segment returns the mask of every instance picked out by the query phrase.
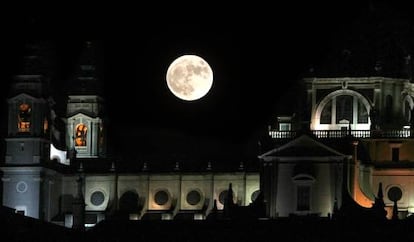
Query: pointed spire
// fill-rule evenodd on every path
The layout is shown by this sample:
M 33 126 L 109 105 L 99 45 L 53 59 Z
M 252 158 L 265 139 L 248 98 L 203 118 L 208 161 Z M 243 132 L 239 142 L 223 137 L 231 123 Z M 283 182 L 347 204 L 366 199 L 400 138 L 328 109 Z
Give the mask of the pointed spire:
M 20 66 L 14 76 L 14 80 L 13 84 L 11 88 L 11 96 L 23 92 L 37 97 L 40 96 L 46 97 L 49 93 L 49 88 L 47 77 L 52 68 L 49 66 L 48 61 L 50 64 L 50 57 L 48 53 L 50 48 L 48 43 L 39 41 L 37 42 L 31 42 L 25 43 L 24 48 L 22 55 Z
M 223 210 L 224 216 L 224 217 L 229 218 L 231 217 L 232 211 L 235 204 L 234 203 L 233 192 L 232 187 L 232 183 L 229 183 L 229 188 L 228 188 L 224 202 Z
M 383 199 L 383 198 L 382 184 L 380 181 L 378 189 L 377 196 L 379 199 Z
M 213 201 L 213 206 L 210 212 L 207 217 L 207 220 L 217 220 L 218 218 L 219 213 L 218 215 L 217 201 L 215 198 Z
M 372 208 L 376 216 L 380 219 L 386 219 L 387 212 L 386 212 L 385 208 L 385 204 L 383 198 L 382 184 L 380 181 L 379 186 L 377 196 L 373 205 Z
M 234 201 L 233 194 L 232 183 L 229 183 L 229 187 L 227 193 L 227 200 L 230 202 L 228 203 L 233 203 Z
M 395 199 L 393 206 L 392 216 L 392 220 L 396 220 L 400 219 L 398 217 L 398 209 L 397 202 Z
M 214 199 L 213 204 L 212 212 L 217 212 L 218 210 L 217 205 L 217 201 L 218 200 Z

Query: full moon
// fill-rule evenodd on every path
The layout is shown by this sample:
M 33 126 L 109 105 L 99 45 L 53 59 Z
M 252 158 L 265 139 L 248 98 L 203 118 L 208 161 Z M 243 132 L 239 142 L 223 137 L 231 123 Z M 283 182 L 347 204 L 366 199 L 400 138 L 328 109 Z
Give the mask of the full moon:
M 190 101 L 199 99 L 206 95 L 212 87 L 213 79 L 213 73 L 211 68 L 209 64 L 202 58 L 196 55 L 184 55 L 174 60 L 170 65 L 167 71 L 166 78 L 168 87 L 173 94 L 177 97 L 184 100 Z

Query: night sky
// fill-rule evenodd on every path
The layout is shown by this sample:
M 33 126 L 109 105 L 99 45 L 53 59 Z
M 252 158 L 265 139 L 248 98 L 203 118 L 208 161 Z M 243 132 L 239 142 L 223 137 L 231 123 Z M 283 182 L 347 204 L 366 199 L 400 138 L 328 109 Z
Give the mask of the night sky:
M 345 31 L 371 7 L 368 1 L 355 1 L 307 3 L 294 1 L 289 3 L 273 3 L 268 6 L 248 5 L 231 8 L 216 4 L 209 7 L 188 5 L 180 10 L 175 10 L 177 6 L 167 6 L 162 9 L 139 6 L 110 6 L 82 9 L 82 5 L 50 10 L 34 11 L 16 8 L 6 16 L 2 16 L 2 26 L 5 33 L 1 46 L 3 65 L 2 95 L 7 93 L 6 84 L 14 72 L 23 41 L 46 40 L 53 42 L 56 48 L 55 70 L 52 81 L 55 97 L 62 109 L 63 87 L 69 85 L 82 44 L 86 41 L 92 41 L 97 47 L 107 109 L 111 152 L 124 155 L 134 159 L 158 154 L 175 155 L 179 153 L 222 154 L 246 153 L 250 155 L 257 153 L 257 140 L 277 113 L 288 105 L 287 100 L 282 98 L 289 88 L 293 88 L 310 67 L 322 61 L 328 51 Z M 212 67 L 214 74 L 213 87 L 205 97 L 197 101 L 189 102 L 178 99 L 167 88 L 165 76 L 169 64 L 182 54 L 195 54 L 204 58 Z M 404 10 L 404 5 L 389 6 L 399 11 Z

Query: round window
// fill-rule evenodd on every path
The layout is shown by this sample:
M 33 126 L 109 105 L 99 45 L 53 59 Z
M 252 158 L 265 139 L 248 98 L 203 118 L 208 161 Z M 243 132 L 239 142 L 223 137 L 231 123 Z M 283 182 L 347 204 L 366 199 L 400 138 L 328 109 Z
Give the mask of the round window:
M 21 181 L 16 184 L 16 188 L 17 192 L 22 193 L 26 192 L 28 188 L 28 186 L 26 182 L 22 181 Z
M 154 195 L 154 200 L 156 204 L 161 206 L 166 204 L 168 202 L 169 198 L 169 196 L 167 192 L 163 190 L 156 192 L 155 197 Z
M 95 206 L 97 206 L 102 205 L 105 199 L 105 196 L 103 192 L 99 191 L 96 191 L 92 193 L 91 198 L 91 203 Z
M 193 190 L 191 191 L 187 194 L 187 195 L 186 199 L 187 203 L 191 205 L 195 205 L 199 203 L 201 200 L 201 195 L 199 191 Z
M 394 202 L 400 200 L 402 196 L 402 191 L 399 187 L 395 186 L 394 186 L 389 189 L 387 194 L 389 199 L 390 200 Z

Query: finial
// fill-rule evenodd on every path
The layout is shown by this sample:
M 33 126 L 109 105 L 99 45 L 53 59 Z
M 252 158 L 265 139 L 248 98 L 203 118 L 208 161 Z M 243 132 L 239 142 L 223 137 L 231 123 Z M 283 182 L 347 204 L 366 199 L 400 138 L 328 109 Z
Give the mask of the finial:
M 148 169 L 147 162 L 144 162 L 143 164 L 142 171 L 147 171 Z
M 210 171 L 211 169 L 212 171 L 212 168 L 211 161 L 208 161 L 207 166 L 207 168 L 206 169 Z
M 174 170 L 176 171 L 180 170 L 179 164 L 178 160 L 175 164 Z
M 392 220 L 397 220 L 399 219 L 398 214 L 398 209 L 397 202 L 395 199 L 393 206 L 392 216 Z
M 239 169 L 238 167 L 239 170 L 244 170 L 244 164 L 242 160 L 239 165 Z
M 381 181 L 379 184 L 378 190 L 377 197 L 381 199 L 383 198 L 382 183 Z

